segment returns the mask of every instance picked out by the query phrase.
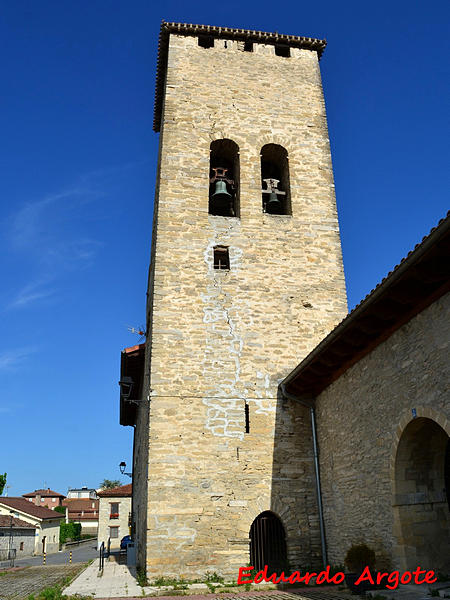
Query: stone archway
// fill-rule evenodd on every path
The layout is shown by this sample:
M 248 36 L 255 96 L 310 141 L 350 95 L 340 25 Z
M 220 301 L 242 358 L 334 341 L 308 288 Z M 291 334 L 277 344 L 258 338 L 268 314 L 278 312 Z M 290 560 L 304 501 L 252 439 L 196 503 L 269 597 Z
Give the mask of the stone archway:
M 250 564 L 258 570 L 262 570 L 267 564 L 269 574 L 276 572 L 277 574 L 287 570 L 288 566 L 287 555 L 286 536 L 285 529 L 281 520 L 276 514 L 270 511 L 265 511 L 256 517 L 251 526 L 249 535 L 250 539 Z
M 394 530 L 397 540 L 397 555 L 403 569 L 423 568 L 446 572 L 450 570 L 450 515 L 447 496 L 450 483 L 448 482 L 449 437 L 445 430 L 434 420 L 426 417 L 418 417 L 409 422 L 404 429 L 399 440 L 395 460 Z

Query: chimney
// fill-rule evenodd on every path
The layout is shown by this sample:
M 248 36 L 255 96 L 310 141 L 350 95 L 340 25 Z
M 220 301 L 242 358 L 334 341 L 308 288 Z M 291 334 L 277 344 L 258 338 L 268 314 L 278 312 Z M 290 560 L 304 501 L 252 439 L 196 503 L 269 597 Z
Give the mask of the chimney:
M 41 503 L 41 496 L 40 494 L 36 494 L 35 499 L 35 503 L 36 505 L 40 505 Z

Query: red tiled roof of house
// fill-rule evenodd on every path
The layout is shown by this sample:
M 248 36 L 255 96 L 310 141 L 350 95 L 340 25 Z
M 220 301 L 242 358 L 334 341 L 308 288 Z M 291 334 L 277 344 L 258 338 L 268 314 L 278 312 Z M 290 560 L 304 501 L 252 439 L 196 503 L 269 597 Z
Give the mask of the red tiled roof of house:
M 16 517 L 12 517 L 12 524 L 13 528 L 20 528 L 35 529 L 35 525 L 34 525 Z M 11 517 L 8 515 L 0 515 L 0 528 L 11 528 Z
M 37 518 L 41 520 L 54 519 L 60 519 L 64 518 L 64 515 L 42 506 L 38 506 L 23 497 L 0 497 L 0 504 Z
M 24 494 L 21 496 L 27 498 L 34 497 L 39 494 L 42 497 L 58 497 L 65 498 L 65 496 L 64 495 L 54 491 L 49 488 L 45 489 L 39 489 L 34 491 L 27 494 Z
M 68 507 L 68 516 L 69 520 L 80 521 L 98 521 L 99 501 L 97 498 L 96 500 L 87 498 L 83 499 L 67 498 L 63 502 L 63 506 Z
M 81 514 L 83 513 L 81 512 L 73 512 L 69 513 L 69 520 L 72 521 L 80 522 L 85 521 L 98 521 L 99 518 L 98 511 L 95 515 L 94 512 Z
M 66 498 L 63 502 L 63 506 L 67 506 L 69 520 L 76 521 L 98 521 L 98 511 L 99 501 L 91 498 Z
M 98 492 L 98 496 L 103 497 L 131 497 L 132 493 L 132 484 L 125 484 L 127 485 L 117 487 L 115 488 L 105 489 Z
M 87 498 L 88 499 L 76 499 L 66 498 L 63 502 L 63 507 L 68 507 L 69 513 L 73 511 L 77 512 L 86 511 L 84 512 L 93 511 L 98 511 L 99 505 L 99 501 L 97 498 L 96 500 Z

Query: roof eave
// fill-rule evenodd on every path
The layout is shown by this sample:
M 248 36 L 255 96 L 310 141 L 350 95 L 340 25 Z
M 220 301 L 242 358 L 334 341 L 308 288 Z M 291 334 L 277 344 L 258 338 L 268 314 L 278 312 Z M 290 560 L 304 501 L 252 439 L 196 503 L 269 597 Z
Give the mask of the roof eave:
M 345 317 L 315 348 L 280 384 L 286 386 L 287 391 L 299 376 L 315 363 L 336 340 L 344 338 L 345 334 L 359 318 L 368 313 L 370 308 L 381 298 L 404 276 L 406 272 L 419 262 L 436 243 L 448 234 L 450 227 L 450 211 L 446 218 L 441 220 L 439 224 L 431 230 L 430 234 L 395 267 L 370 294 Z M 431 297 L 433 301 L 445 292 L 446 287 L 442 286 L 436 296 Z M 320 391 L 326 388 L 332 381 L 325 381 L 320 387 Z M 311 392 L 307 389 L 306 396 L 310 396 Z M 353 363 L 350 360 L 347 369 Z

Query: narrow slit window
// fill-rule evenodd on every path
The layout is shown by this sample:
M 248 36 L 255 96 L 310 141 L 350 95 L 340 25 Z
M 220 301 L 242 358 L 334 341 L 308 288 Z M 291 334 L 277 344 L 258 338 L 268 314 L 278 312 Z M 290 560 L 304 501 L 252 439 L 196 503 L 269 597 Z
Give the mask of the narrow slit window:
M 275 55 L 285 57 L 290 57 L 290 47 L 286 45 L 280 45 L 275 45 Z
M 229 250 L 228 247 L 216 246 L 214 249 L 214 269 L 223 270 L 230 270 Z
M 198 45 L 201 47 L 206 48 L 210 48 L 214 47 L 214 38 L 215 37 L 211 36 L 202 35 L 198 37 Z
M 253 52 L 253 42 L 247 40 L 247 41 L 244 42 L 244 51 L 247 52 Z
M 245 433 L 250 433 L 250 423 L 249 406 L 247 402 L 245 402 Z

